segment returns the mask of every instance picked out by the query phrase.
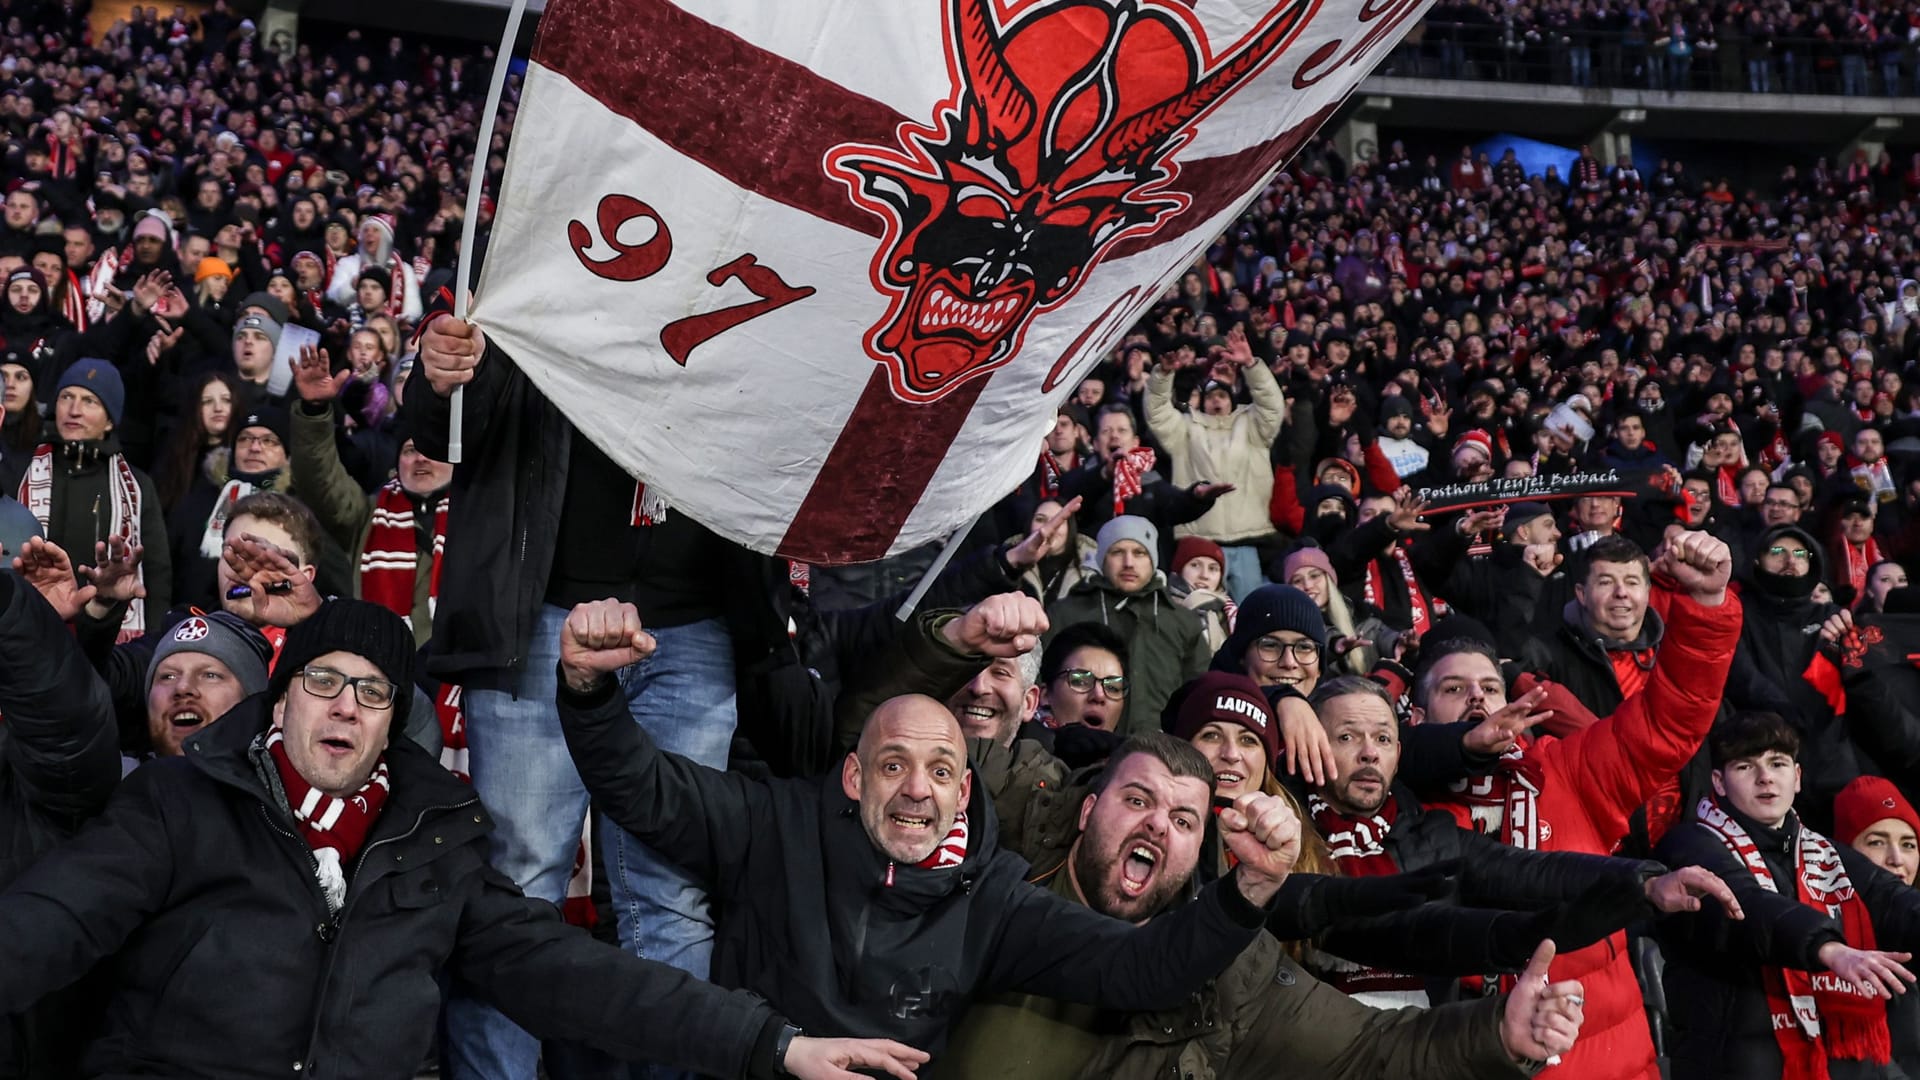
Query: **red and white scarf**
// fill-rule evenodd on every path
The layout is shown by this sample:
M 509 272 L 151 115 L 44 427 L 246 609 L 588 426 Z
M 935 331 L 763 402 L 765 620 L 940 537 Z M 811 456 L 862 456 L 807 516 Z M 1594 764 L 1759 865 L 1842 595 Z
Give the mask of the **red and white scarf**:
M 1397 543 L 1391 547 L 1391 557 L 1395 559 L 1403 576 L 1407 590 L 1413 629 L 1423 636 L 1431 626 L 1433 614 L 1413 568 L 1403 546 Z M 1384 578 L 1380 568 L 1380 559 L 1368 562 L 1364 593 L 1366 601 L 1376 608 L 1384 608 Z
M 1378 812 L 1365 818 L 1352 817 L 1338 812 L 1318 794 L 1309 794 L 1307 806 L 1313 826 L 1325 840 L 1342 876 L 1354 877 L 1391 875 L 1400 872 L 1384 844 L 1397 817 L 1397 801 L 1389 796 Z
M 123 538 L 131 548 L 142 545 L 141 518 L 141 494 L 135 474 L 123 454 L 114 453 L 108 461 L 109 484 L 108 515 L 105 532 L 96 538 L 96 543 L 114 535 Z M 17 498 L 39 521 L 44 532 L 50 527 L 54 472 L 54 446 L 42 443 L 36 450 L 17 493 Z M 116 640 L 122 643 L 144 633 L 144 599 L 130 600 Z M 77 563 L 91 563 L 94 552 L 71 552 Z M 144 585 L 144 565 L 137 565 L 135 571 Z
M 1145 447 L 1136 447 L 1113 460 L 1113 514 L 1120 515 L 1126 514 L 1125 501 L 1143 492 L 1143 475 L 1155 467 L 1156 455 L 1152 449 Z
M 1314 828 L 1326 840 L 1339 874 L 1344 877 L 1386 876 L 1401 872 L 1384 844 L 1397 818 L 1397 801 L 1390 796 L 1377 813 L 1361 819 L 1338 812 L 1317 794 L 1310 794 L 1306 806 Z M 1320 975 L 1333 987 L 1370 1005 L 1383 1008 L 1429 1005 L 1424 979 L 1351 961 L 1321 951 Z
M 1498 759 L 1492 773 L 1455 782 L 1450 789 L 1467 809 L 1476 831 L 1497 837 L 1509 846 L 1526 850 L 1539 850 L 1547 835 L 1538 813 L 1538 805 L 1543 775 L 1541 768 L 1528 751 L 1531 745 L 1523 740 Z
M 967 813 L 964 809 L 957 811 L 954 823 L 947 834 L 927 858 L 914 865 L 918 868 L 937 870 L 958 867 L 965 861 L 969 843 L 970 829 Z M 890 862 L 887 869 L 885 884 L 890 887 L 895 884 L 895 865 Z
M 79 277 L 72 269 L 63 272 L 65 277 L 61 308 L 63 315 L 73 326 L 76 331 L 83 333 L 88 330 L 90 323 L 87 296 Z
M 360 597 L 395 612 L 412 627 L 419 555 L 415 504 L 396 478 L 385 483 L 378 493 L 359 567 Z M 428 610 L 430 617 L 437 604 L 442 554 L 445 548 L 449 498 L 443 495 L 432 503 L 432 564 L 429 571 Z
M 1063 472 L 1053 454 L 1043 446 L 1039 458 L 1038 470 L 1039 474 L 1039 498 L 1043 500 L 1058 499 L 1060 494 L 1059 482 Z
M 283 731 L 276 727 L 269 733 L 265 747 L 275 763 L 292 814 L 315 858 L 317 877 L 331 912 L 339 911 L 345 899 L 346 884 L 345 863 L 360 852 L 388 796 L 391 782 L 383 755 L 366 783 L 348 798 L 333 797 L 313 787 L 293 766 L 285 749 Z
M 119 256 L 114 249 L 109 248 L 100 255 L 86 279 L 86 316 L 91 323 L 103 320 L 109 315 L 103 297 L 113 290 L 113 282 L 120 268 Z
M 1846 561 L 1847 579 L 1853 590 L 1852 606 L 1857 608 L 1866 595 L 1868 573 L 1872 566 L 1882 561 L 1882 555 L 1875 539 L 1871 535 L 1865 543 L 1857 545 L 1847 540 L 1842 535 L 1840 542 Z
M 229 479 L 218 495 L 208 518 L 199 547 L 200 554 L 207 558 L 218 559 L 222 557 L 225 539 L 225 530 L 235 503 L 259 490 L 252 483 L 237 479 Z
M 631 522 L 634 527 L 647 527 L 666 520 L 670 505 L 663 493 L 649 487 L 644 481 L 637 481 L 633 501 Z
M 1884 1001 L 1867 989 L 1829 972 L 1809 972 L 1791 968 L 1763 967 L 1762 976 L 1774 1033 L 1784 1058 L 1783 1080 L 1827 1080 L 1827 1057 L 1887 1064 L 1892 1054 Z M 1849 879 L 1840 856 L 1832 842 L 1802 825 L 1798 828 L 1794 865 L 1797 901 L 1822 910 L 1839 922 L 1848 946 L 1868 951 L 1878 947 L 1869 912 Z M 1698 803 L 1698 824 L 1718 838 L 1767 891 L 1779 892 L 1771 871 L 1748 832 L 1708 796 Z

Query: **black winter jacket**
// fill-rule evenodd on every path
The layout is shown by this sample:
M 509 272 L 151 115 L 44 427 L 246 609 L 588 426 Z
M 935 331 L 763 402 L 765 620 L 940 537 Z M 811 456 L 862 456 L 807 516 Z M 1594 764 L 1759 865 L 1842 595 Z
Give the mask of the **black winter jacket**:
M 556 548 L 574 428 L 498 346 L 490 341 L 465 395 L 464 461 L 455 471 L 441 590 L 427 670 L 436 678 L 460 681 L 470 687 L 505 686 L 524 661 L 535 620 L 545 600 Z M 779 707 L 807 732 L 794 747 L 755 744 L 776 772 L 803 771 L 818 765 L 808 756 L 830 740 L 839 681 L 858 671 L 848 660 L 872 657 L 885 640 L 879 632 L 892 611 L 864 610 L 855 618 L 816 612 L 790 581 L 787 562 L 726 543 L 713 562 L 715 580 L 727 583 L 727 618 L 736 656 L 743 719 Z M 965 606 L 994 593 L 1017 590 L 1019 576 L 1008 572 L 1002 559 L 990 555 L 955 561 L 926 597 L 926 607 Z M 445 460 L 451 400 L 435 394 L 419 364 L 406 390 L 403 422 L 424 454 Z
M 11 573 L 0 573 L 0 786 L 0 890 L 4 888 L 106 806 L 121 776 L 111 705 L 104 685 L 96 678 L 57 615 L 33 588 Z M 0 1077 L 53 1076 L 69 1071 L 84 1019 L 71 1014 L 79 1005 L 64 993 L 27 1012 L 13 1014 L 0 1021 Z
M 1597 717 L 1606 717 L 1618 709 L 1624 698 L 1605 642 L 1586 625 L 1584 613 L 1577 601 L 1569 601 L 1564 607 L 1559 627 L 1552 636 L 1544 640 L 1528 639 L 1520 655 L 1526 667 L 1564 686 Z M 1644 663 L 1650 668 L 1665 633 L 1664 622 L 1650 605 L 1646 610 L 1639 644 L 1646 650 Z
M 1460 826 L 1449 812 L 1425 809 L 1412 793 L 1396 785 L 1397 817 L 1384 845 L 1400 872 L 1410 873 L 1436 867 L 1457 867 L 1455 905 L 1430 905 L 1413 911 L 1342 923 L 1318 942 L 1328 952 L 1354 962 L 1443 981 L 1429 987 L 1435 1000 L 1451 1000 L 1457 988 L 1450 980 L 1462 975 L 1520 971 L 1543 936 L 1552 935 L 1562 954 L 1602 941 L 1638 916 L 1653 914 L 1643 895 L 1645 881 L 1666 871 L 1657 863 L 1564 852 L 1543 853 L 1517 848 Z M 1539 912 L 1536 919 L 1502 918 L 1512 912 Z
M 268 789 L 278 779 L 263 747 L 271 703 L 258 694 L 188 741 L 185 757 L 151 762 L 125 779 L 105 813 L 67 845 L 40 862 L 0 900 L 0 1014 L 17 1012 L 102 961 L 109 963 L 113 995 L 85 1063 L 87 1076 L 173 1075 L 340 1078 L 410 1077 L 432 1043 L 441 1002 L 440 973 L 541 1037 L 588 1041 L 613 1052 L 730 1078 L 768 1070 L 779 1018 L 751 995 L 723 992 L 669 967 L 631 957 L 563 924 L 553 906 L 528 899 L 488 863 L 490 819 L 471 789 L 404 739 L 387 750 L 392 793 L 353 867 L 343 908 L 331 915 L 316 880 L 312 857 L 283 801 Z
M 562 682 L 558 705 L 570 752 L 595 805 L 611 819 L 695 878 L 714 902 L 716 931 L 712 978 L 718 985 L 755 990 L 808 1032 L 831 1036 L 894 1038 L 940 1056 L 950 1028 L 976 997 L 1014 990 L 1131 1012 L 1179 1005 L 1225 967 L 1258 936 L 1267 913 L 1247 903 L 1231 878 L 1215 884 L 1179 911 L 1138 930 L 1026 883 L 1028 863 L 998 846 L 998 828 L 986 783 L 975 784 L 967 810 L 971 823 L 967 857 L 961 866 L 941 871 L 894 865 L 872 844 L 836 772 L 824 778 L 758 781 L 702 767 L 660 750 L 629 716 L 613 682 L 589 695 L 577 695 Z
M 1696 822 L 1673 828 L 1660 843 L 1657 854 L 1671 866 L 1704 865 L 1726 880 L 1741 905 L 1745 919 L 1733 922 L 1714 904 L 1660 921 L 1655 928 L 1667 961 L 1666 994 L 1674 1033 L 1670 1048 L 1674 1080 L 1735 1080 L 1782 1075 L 1782 1059 L 1771 1026 L 1760 970 L 1763 965 L 1825 971 L 1817 956 L 1821 945 L 1844 941 L 1836 922 L 1823 911 L 1794 900 L 1793 851 L 1800 825 L 1796 816 L 1776 830 L 1762 826 L 1729 807 L 1724 808 L 1753 838 L 1780 892 L 1768 892 L 1709 829 Z M 1879 949 L 1905 951 L 1920 945 L 1920 894 L 1843 844 L 1835 844 L 1849 878 L 1867 904 Z M 1902 1075 L 1863 1062 L 1830 1061 L 1834 1080 L 1864 1080 Z

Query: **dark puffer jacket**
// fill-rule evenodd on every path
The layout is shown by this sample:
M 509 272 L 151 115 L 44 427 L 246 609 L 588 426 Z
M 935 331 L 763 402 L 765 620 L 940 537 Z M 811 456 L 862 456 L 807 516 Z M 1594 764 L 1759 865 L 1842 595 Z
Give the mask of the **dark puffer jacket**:
M 1697 822 L 1673 829 L 1663 840 L 1657 853 L 1673 866 L 1705 865 L 1725 880 L 1741 904 L 1744 920 L 1728 920 L 1717 904 L 1655 924 L 1667 962 L 1666 993 L 1673 1024 L 1673 1077 L 1685 1080 L 1745 1080 L 1782 1075 L 1782 1057 L 1772 1029 L 1760 972 L 1763 965 L 1822 971 L 1817 955 L 1822 945 L 1845 940 L 1825 911 L 1794 900 L 1793 852 L 1801 825 L 1794 815 L 1780 829 L 1767 828 L 1727 806 L 1725 810 L 1752 836 L 1778 891 L 1767 891 L 1711 831 Z M 1844 844 L 1835 844 L 1849 879 L 1869 908 L 1879 949 L 1905 951 L 1920 945 L 1920 894 Z M 1833 1080 L 1878 1080 L 1905 1077 L 1897 1066 L 1879 1067 L 1870 1063 L 1832 1061 Z
M 1259 933 L 1267 913 L 1247 903 L 1231 877 L 1206 889 L 1179 913 L 1137 929 L 1028 885 L 1028 863 L 998 844 L 996 816 L 984 782 L 972 787 L 967 855 L 960 866 L 938 870 L 894 864 L 872 844 L 837 772 L 823 778 L 756 781 L 700 766 L 660 750 L 629 716 L 614 682 L 583 696 L 562 685 L 558 703 L 569 750 L 594 803 L 612 820 L 689 873 L 710 894 L 717 909 L 713 981 L 759 992 L 805 1030 L 825 1036 L 896 1038 L 940 1057 L 951 1025 L 976 997 L 1015 990 L 1133 1012 L 1175 1007 L 1229 965 Z
M 490 819 L 471 789 L 404 738 L 387 748 L 392 793 L 353 867 L 343 908 L 331 915 L 316 880 L 312 856 L 283 800 L 268 788 L 278 778 L 263 746 L 271 704 L 258 694 L 188 741 L 186 756 L 152 762 L 124 780 L 105 813 L 75 839 L 34 866 L 0 901 L 0 1014 L 16 1013 L 104 960 L 112 990 L 99 1037 L 84 1059 L 87 1076 L 168 1075 L 340 1078 L 410 1078 L 431 1044 L 441 1004 L 441 973 L 539 1036 L 591 1042 L 609 1051 L 724 1077 L 768 1072 L 780 1018 L 751 995 L 724 992 L 671 968 L 630 956 L 564 924 L 552 906 L 525 898 L 488 863 Z
M 0 736 L 0 890 L 8 885 L 105 807 L 121 776 L 112 708 L 104 685 L 96 678 L 57 615 L 34 590 L 12 573 L 0 573 Z M 81 1021 L 72 996 L 64 993 L 0 1022 L 0 1077 L 57 1076 L 69 1071 Z

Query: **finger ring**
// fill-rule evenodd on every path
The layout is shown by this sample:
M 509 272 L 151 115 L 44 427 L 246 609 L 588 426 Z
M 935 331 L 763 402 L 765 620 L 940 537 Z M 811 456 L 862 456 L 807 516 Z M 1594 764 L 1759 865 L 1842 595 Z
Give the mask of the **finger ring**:
M 1574 1006 L 1583 1006 L 1585 998 L 1581 995 L 1570 995 L 1567 1000 Z

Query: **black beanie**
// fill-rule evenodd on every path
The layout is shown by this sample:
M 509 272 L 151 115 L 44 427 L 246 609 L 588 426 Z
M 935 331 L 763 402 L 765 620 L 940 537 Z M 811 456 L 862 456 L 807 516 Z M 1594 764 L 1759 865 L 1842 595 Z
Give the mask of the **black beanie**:
M 414 688 L 415 644 L 412 632 L 400 617 L 384 607 L 364 600 L 342 598 L 326 601 L 314 615 L 289 630 L 268 686 L 271 701 L 281 701 L 295 675 L 318 657 L 336 651 L 357 655 L 371 662 L 397 687 L 391 730 L 396 736 L 406 725 Z
M 1327 628 L 1321 611 L 1304 592 L 1290 585 L 1268 584 L 1254 590 L 1240 603 L 1234 629 L 1215 655 L 1211 665 L 1212 670 L 1242 671 L 1246 652 L 1260 637 L 1279 630 L 1293 631 L 1305 635 L 1323 648 L 1327 645 Z

